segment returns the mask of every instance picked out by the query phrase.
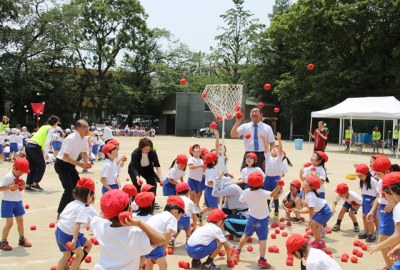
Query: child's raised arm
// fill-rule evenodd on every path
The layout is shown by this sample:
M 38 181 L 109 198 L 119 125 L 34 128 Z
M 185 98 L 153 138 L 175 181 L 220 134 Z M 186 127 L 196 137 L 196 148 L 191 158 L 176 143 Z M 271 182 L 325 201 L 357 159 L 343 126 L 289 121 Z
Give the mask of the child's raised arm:
M 278 141 L 278 149 L 279 155 L 280 157 L 283 153 L 283 148 L 281 138 L 281 134 L 282 133 L 278 132 L 277 131 L 276 138 Z
M 215 140 L 215 150 L 218 154 L 219 152 L 220 147 L 219 136 L 219 131 L 216 127 L 214 130 Z

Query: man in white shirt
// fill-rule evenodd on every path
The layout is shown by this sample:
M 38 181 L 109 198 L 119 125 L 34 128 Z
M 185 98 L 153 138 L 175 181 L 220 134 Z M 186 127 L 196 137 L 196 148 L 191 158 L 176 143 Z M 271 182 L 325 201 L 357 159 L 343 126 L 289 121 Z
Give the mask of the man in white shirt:
M 265 170 L 265 157 L 264 155 L 265 147 L 269 147 L 264 145 L 262 141 L 259 137 L 260 134 L 264 134 L 266 137 L 270 148 L 274 147 L 275 143 L 275 138 L 272 129 L 269 125 L 262 122 L 262 116 L 260 108 L 256 107 L 250 111 L 250 116 L 251 122 L 243 124 L 239 126 L 241 119 L 236 118 L 236 122 L 232 128 L 230 134 L 231 138 L 236 138 L 242 135 L 244 139 L 245 151 L 241 168 L 242 170 L 246 165 L 246 155 L 250 152 L 255 152 L 258 158 L 258 163 L 264 172 Z
M 62 195 L 57 212 L 60 214 L 67 204 L 73 200 L 73 191 L 80 177 L 75 167 L 78 166 L 85 170 L 90 167 L 88 160 L 87 153 L 89 150 L 88 138 L 89 128 L 88 124 L 85 120 L 81 119 L 75 123 L 75 132 L 71 134 L 65 139 L 56 159 L 55 166 L 55 170 L 57 173 L 64 189 L 64 193 Z M 80 154 L 81 154 L 81 160 L 77 161 Z

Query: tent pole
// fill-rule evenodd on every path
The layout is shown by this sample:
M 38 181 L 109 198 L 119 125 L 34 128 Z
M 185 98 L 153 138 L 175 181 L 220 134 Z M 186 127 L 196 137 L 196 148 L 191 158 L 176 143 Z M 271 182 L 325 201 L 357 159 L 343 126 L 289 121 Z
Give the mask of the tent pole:
M 313 134 L 312 133 L 312 119 L 313 119 L 311 115 L 310 126 L 309 133 Z M 311 135 L 309 135 L 309 149 L 310 151 L 311 141 Z
M 349 151 L 349 155 L 351 152 L 352 138 L 352 134 L 350 137 Z M 353 127 L 352 120 L 352 116 L 351 114 L 350 121 L 350 126 Z
M 342 133 L 343 119 L 340 119 L 339 135 L 339 141 L 338 139 L 339 146 L 339 150 L 342 150 L 342 143 L 341 139 L 342 137 Z
M 386 129 L 385 120 L 383 120 L 383 133 L 382 140 L 383 138 L 382 149 L 382 154 L 384 154 L 385 139 L 385 135 Z

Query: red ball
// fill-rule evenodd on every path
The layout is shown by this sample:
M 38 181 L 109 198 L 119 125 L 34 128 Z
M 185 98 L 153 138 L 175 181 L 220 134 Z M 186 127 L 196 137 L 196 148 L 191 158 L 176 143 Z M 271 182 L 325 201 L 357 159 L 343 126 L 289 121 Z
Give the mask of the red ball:
M 332 250 L 330 249 L 326 249 L 325 252 L 326 254 L 331 256 L 332 254 Z
M 183 261 L 179 261 L 178 263 L 178 267 L 181 268 L 183 268 L 185 262 Z
M 279 229 L 275 229 L 275 233 L 278 234 L 280 234 L 280 230 Z
M 249 133 L 247 133 L 243 136 L 247 139 L 250 139 L 251 138 L 251 134 Z
M 231 115 L 233 114 L 229 113 L 226 115 L 226 119 L 229 120 L 231 120 L 233 116 Z
M 94 239 L 93 244 L 94 245 L 99 245 L 99 243 L 97 239 Z
M 235 107 L 235 111 L 238 112 L 241 110 L 241 105 L 240 104 L 236 104 Z
M 243 118 L 243 115 L 241 111 L 237 111 L 236 114 L 236 118 L 240 120 L 241 119 Z
M 351 262 L 353 263 L 357 263 L 358 262 L 358 258 L 354 256 L 351 257 Z
M 181 86 L 182 85 L 186 85 L 187 81 L 185 78 L 181 78 L 180 81 Z
M 352 252 L 353 255 L 356 255 L 358 253 L 358 249 L 353 249 Z
M 87 263 L 91 263 L 92 259 L 91 256 L 87 256 L 86 258 L 85 256 L 85 262 Z
M 275 113 L 279 113 L 280 109 L 277 107 L 276 107 L 273 109 Z
M 368 246 L 367 245 L 363 245 L 362 248 L 362 250 L 366 251 L 367 249 L 368 251 Z
M 290 253 L 287 257 L 287 260 L 294 260 L 294 256 L 291 254 Z
M 276 239 L 276 237 L 277 237 L 275 233 L 272 233 L 271 236 L 272 239 Z
M 307 65 L 307 69 L 311 71 L 314 70 L 315 67 L 314 64 L 311 63 Z
M 224 257 L 226 254 L 224 250 L 221 250 L 218 255 L 221 257 Z
M 207 96 L 207 92 L 203 91 L 201 95 L 204 100 Z
M 247 248 L 247 251 L 252 252 L 253 250 L 253 248 L 250 244 Z
M 288 233 L 286 232 L 282 232 L 282 236 L 285 237 L 289 236 L 288 235 Z
M 343 262 L 348 262 L 349 257 L 343 256 L 341 258 L 342 263 Z
M 72 251 L 74 249 L 72 248 L 71 247 L 71 242 L 67 242 L 65 246 L 65 247 L 68 251 Z
M 212 129 L 216 129 L 218 125 L 216 122 L 211 122 L 209 127 Z
M 287 226 L 290 226 L 288 227 L 292 226 L 292 225 L 291 221 L 287 221 Z
M 264 90 L 268 91 L 269 90 L 271 89 L 271 84 L 268 83 L 264 85 Z
M 183 265 L 184 270 L 185 269 L 189 269 L 190 267 L 190 263 L 188 262 L 184 262 Z
M 326 229 L 326 233 L 331 234 L 332 233 L 332 229 Z
M 279 227 L 278 223 L 277 222 L 273 222 L 271 225 L 271 228 L 275 228 Z
M 25 209 L 29 209 L 30 208 L 29 204 L 26 204 L 25 207 Z
M 253 241 L 252 237 L 248 237 L 250 238 L 247 238 L 247 243 L 252 243 Z
M 51 266 L 50 270 L 56 270 L 58 268 L 55 266 Z
M 229 234 L 227 238 L 230 240 L 233 240 L 234 238 L 234 236 L 230 234 L 230 236 Z
M 279 253 L 279 247 L 275 246 L 273 246 L 273 252 L 275 253 Z
M 358 240 L 354 240 L 353 243 L 354 246 L 359 246 L 360 241 Z
M 239 259 L 235 257 L 234 259 L 233 257 L 233 261 L 235 265 L 237 265 L 239 261 Z
M 279 229 L 282 230 L 284 230 L 284 225 L 282 223 L 280 226 L 279 224 Z
M 289 266 L 293 266 L 293 262 L 294 264 L 293 260 L 286 260 L 286 265 Z
M 279 219 L 280 222 L 284 222 L 285 220 L 283 217 Z
M 30 228 L 30 230 L 36 230 L 38 228 L 34 225 L 33 224 Z
M 230 261 L 228 261 L 227 264 L 229 268 L 233 268 L 235 265 L 234 261 L 232 260 Z
M 217 115 L 216 118 L 217 121 L 222 121 L 222 116 L 221 115 Z
M 170 255 L 174 254 L 174 252 L 173 248 L 171 248 L 170 246 L 170 249 L 169 247 L 167 251 L 168 255 Z
M 128 221 L 132 218 L 132 214 L 127 211 L 125 211 L 120 213 L 119 212 L 118 218 L 120 222 L 120 223 L 124 223 L 127 219 Z
M 268 247 L 268 251 L 269 253 L 273 253 L 274 251 L 274 250 L 273 246 L 269 246 L 271 247 Z
M 344 254 L 343 252 L 342 257 L 346 257 L 349 258 L 349 254 L 345 253 Z
M 49 228 L 54 228 L 55 227 L 55 223 L 53 222 L 52 221 L 49 225 Z
M 364 252 L 360 251 L 356 254 L 357 256 L 358 257 L 363 257 L 363 253 Z
M 282 186 L 284 186 L 285 182 L 284 184 L 284 180 L 281 179 L 277 181 L 277 185 Z
M 258 105 L 258 106 L 260 109 L 264 108 L 265 104 L 263 102 L 259 102 Z

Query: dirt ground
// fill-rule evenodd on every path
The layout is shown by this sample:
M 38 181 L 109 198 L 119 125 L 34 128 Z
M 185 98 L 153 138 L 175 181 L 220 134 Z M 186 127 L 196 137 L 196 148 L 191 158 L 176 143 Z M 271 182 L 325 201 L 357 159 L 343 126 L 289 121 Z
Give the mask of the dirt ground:
M 49 223 L 55 221 L 57 215 L 56 211 L 62 191 L 62 187 L 53 166 L 49 165 L 41 185 L 46 190 L 42 192 L 23 192 L 23 201 L 30 206 L 24 217 L 26 238 L 34 244 L 30 249 L 18 246 L 18 233 L 14 224 L 8 239 L 13 250 L 9 252 L 0 251 L 0 261 L 1 269 L 24 269 L 37 270 L 50 269 L 57 261 L 61 255 L 56 244 L 53 228 L 49 228 Z M 329 159 L 327 165 L 328 175 L 331 182 L 326 185 L 327 197 L 330 206 L 333 200 L 336 185 L 341 182 L 346 182 L 352 190 L 359 192 L 358 181 L 346 180 L 345 175 L 354 172 L 354 163 L 368 163 L 371 153 L 357 154 L 349 154 L 340 149 L 335 145 L 328 145 L 327 152 Z M 363 258 L 359 258 L 358 264 L 340 262 L 341 254 L 345 252 L 351 254 L 356 236 L 352 229 L 350 218 L 346 216 L 342 224 L 342 231 L 326 235 L 327 248 L 333 249 L 333 258 L 339 262 L 343 269 L 376 269 L 384 266 L 380 252 L 371 256 L 365 250 Z M 173 159 L 180 153 L 188 154 L 188 149 L 191 144 L 197 143 L 204 147 L 213 148 L 214 140 L 210 138 L 193 138 L 166 136 L 159 136 L 152 138 L 157 150 L 162 167 L 163 175 L 167 175 L 168 169 Z M 284 148 L 293 165 L 284 179 L 288 182 L 298 178 L 300 167 L 311 158 L 312 147 L 305 143 L 302 150 L 295 150 L 293 142 L 284 141 Z M 280 253 L 276 254 L 267 253 L 266 258 L 272 265 L 272 269 L 300 269 L 299 261 L 295 261 L 293 267 L 286 266 L 285 237 L 278 235 L 277 239 L 268 239 L 267 246 L 276 245 L 280 248 Z M 242 140 L 225 139 L 229 161 L 228 168 L 231 173 L 238 177 L 244 147 Z M 252 242 L 255 251 L 247 252 L 245 247 L 239 263 L 234 269 L 257 269 L 258 252 L 257 241 Z M 176 243 L 175 254 L 167 257 L 169 269 L 178 269 L 178 260 L 191 261 L 184 251 L 184 235 L 181 233 Z M 121 144 L 120 155 L 125 155 L 129 158 L 132 151 L 138 144 L 139 137 L 117 137 Z M 99 246 L 94 246 L 90 254 L 93 258 L 92 263 L 82 263 L 82 269 L 92 269 L 99 255 Z M 302 224 L 296 224 L 291 227 L 284 226 L 287 233 L 305 233 L 306 222 Z M 99 174 L 102 166 L 101 162 L 95 164 L 86 176 L 92 177 L 99 183 Z M 0 176 L 4 175 L 11 167 L 10 163 L 1 163 L 0 168 Z M 223 269 L 227 269 L 225 258 L 218 257 L 215 262 Z M 99 200 L 101 192 L 101 185 L 97 184 L 96 189 L 98 195 L 94 206 L 99 210 Z M 124 181 L 128 176 L 127 167 L 122 169 L 121 178 L 123 185 L 128 182 Z M 166 200 L 158 189 L 157 201 L 163 205 Z M 336 215 L 329 222 L 330 228 L 335 224 Z M 390 156 L 393 163 L 400 163 L 399 159 Z M 362 228 L 362 220 L 360 212 L 357 218 Z M 0 218 L 0 226 L 4 227 L 5 221 Z M 33 224 L 38 228 L 34 231 L 29 229 Z M 239 239 L 235 239 L 232 243 L 237 245 Z M 91 237 L 90 232 L 85 231 L 86 236 Z M 288 185 L 285 185 L 284 191 L 288 190 Z M 280 216 L 284 216 L 283 210 Z

